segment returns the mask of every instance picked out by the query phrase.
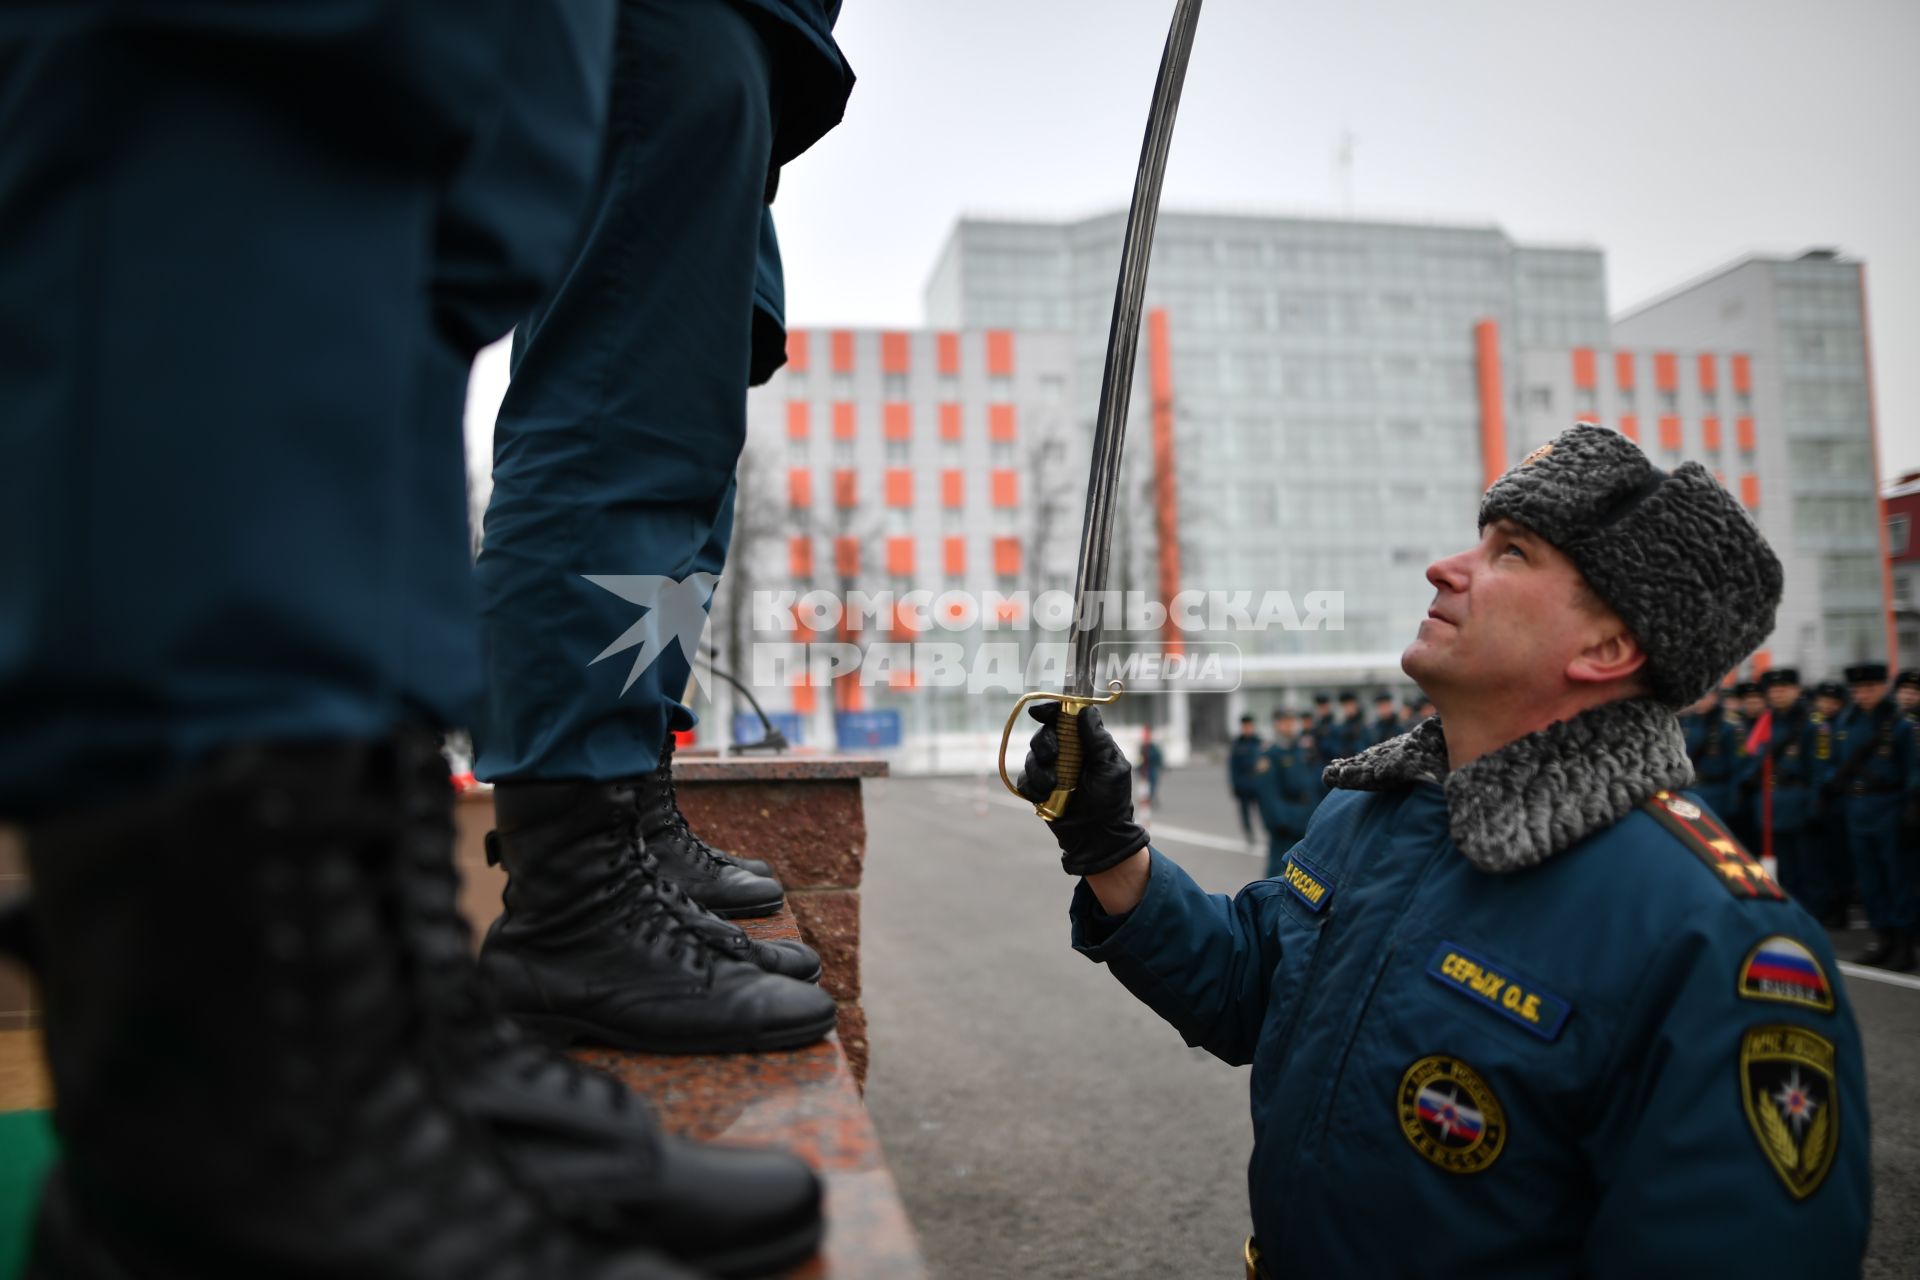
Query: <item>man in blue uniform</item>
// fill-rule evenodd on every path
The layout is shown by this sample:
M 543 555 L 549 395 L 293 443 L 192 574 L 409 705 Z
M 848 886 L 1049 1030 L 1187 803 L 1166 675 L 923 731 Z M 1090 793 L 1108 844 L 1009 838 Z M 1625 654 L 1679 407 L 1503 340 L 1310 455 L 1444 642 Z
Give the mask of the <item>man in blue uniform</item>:
M 1392 694 L 1382 691 L 1376 695 L 1374 702 L 1374 718 L 1369 728 L 1366 746 L 1372 746 L 1398 735 L 1408 727 L 1402 722 L 1398 712 L 1398 705 Z
M 1267 747 L 1257 734 L 1255 718 L 1248 714 L 1240 716 L 1239 730 L 1229 749 L 1229 785 L 1238 809 L 1239 819 L 1249 845 L 1255 843 L 1255 832 L 1252 819 L 1259 807 L 1255 787 L 1258 763 Z
M 1311 747 L 1303 742 L 1299 730 L 1299 717 L 1287 709 L 1277 709 L 1274 716 L 1274 740 L 1259 760 L 1255 777 L 1257 802 L 1268 834 L 1267 875 L 1276 875 L 1287 854 L 1305 832 L 1321 792 L 1319 776 L 1322 767 Z
M 1722 708 L 1720 689 L 1709 689 L 1680 718 L 1688 756 L 1695 770 L 1694 792 L 1713 813 L 1724 821 L 1732 811 L 1736 765 L 1741 761 L 1739 735 Z
M 1323 749 L 1329 752 L 1328 759 L 1336 759 L 1354 755 L 1365 749 L 1372 742 L 1369 728 L 1358 693 L 1351 691 L 1341 691 L 1338 695 L 1338 717 L 1332 732 L 1332 741 L 1323 745 Z
M 1832 778 L 1839 765 L 1836 734 L 1849 700 L 1847 687 L 1839 681 L 1826 680 L 1815 687 L 1809 725 L 1810 749 L 1813 761 L 1810 782 L 1813 809 L 1807 835 L 1815 857 L 1819 857 L 1830 891 L 1830 908 L 1821 921 L 1827 928 L 1848 928 L 1851 906 L 1857 900 L 1856 883 L 1846 836 L 1842 804 L 1838 796 L 1830 796 L 1825 784 Z
M 1735 500 L 1696 462 L 1662 473 L 1620 434 L 1581 425 L 1529 456 L 1483 496 L 1479 543 L 1428 568 L 1436 596 L 1401 662 L 1440 708 L 1438 720 L 1326 770 L 1334 789 L 1280 874 L 1229 897 L 1205 894 L 1128 819 L 1125 766 L 1094 713 L 1082 714 L 1083 774 L 1065 815 L 1052 828 L 1075 889 L 1072 941 L 1199 1047 L 1252 1070 L 1251 1275 L 1639 1276 L 1653 1274 L 1856 1275 L 1869 1227 L 1869 1133 L 1860 1039 L 1823 933 L 1683 788 L 1692 776 L 1675 716 L 1770 632 L 1782 582 L 1779 563 Z M 1028 759 L 1028 795 L 1051 786 L 1058 751 L 1048 711 Z
M 1858 886 L 1875 940 L 1857 959 L 1861 963 L 1910 972 L 1915 966 L 1916 881 L 1901 838 L 1901 816 L 1920 791 L 1920 760 L 1913 727 L 1902 718 L 1889 692 L 1887 667 L 1881 662 L 1866 662 L 1847 667 L 1845 674 L 1854 700 L 1834 735 L 1838 763 L 1825 785 L 1826 795 L 1840 803 Z
M 662 1052 L 792 1048 L 821 1038 L 835 1023 L 833 1000 L 809 982 L 819 963 L 805 948 L 760 946 L 723 920 L 778 911 L 783 891 L 766 866 L 712 849 L 690 829 L 677 804 L 671 776 L 671 733 L 694 725 L 684 697 L 705 611 L 731 542 L 736 465 L 745 437 L 747 388 L 785 360 L 779 272 L 769 207 L 780 170 L 840 120 L 853 78 L 831 35 L 839 0 L 621 0 L 609 121 L 592 208 L 569 270 L 515 331 L 513 376 L 495 427 L 493 486 L 477 567 L 487 694 L 474 728 L 477 777 L 495 783 L 496 828 L 488 850 L 507 869 L 506 910 L 481 949 L 481 971 L 506 1008 L 550 1037 Z M 678 933 L 632 929 L 632 917 L 663 896 L 707 909 L 675 913 L 703 942 L 685 947 Z
M 1337 736 L 1337 722 L 1334 715 L 1332 699 L 1329 695 L 1322 693 L 1314 696 L 1312 714 L 1304 726 L 1304 731 L 1314 739 L 1315 749 L 1323 763 L 1330 762 L 1329 750 L 1334 746 Z
M 1813 796 L 1811 785 L 1814 760 L 1809 708 L 1802 702 L 1798 670 L 1788 667 L 1770 668 L 1758 681 L 1770 706 L 1752 756 L 1748 758 L 1741 786 L 1750 809 L 1749 819 L 1761 834 L 1761 849 L 1775 857 L 1782 888 L 1818 920 L 1831 910 L 1832 889 L 1808 828 L 1812 818 Z

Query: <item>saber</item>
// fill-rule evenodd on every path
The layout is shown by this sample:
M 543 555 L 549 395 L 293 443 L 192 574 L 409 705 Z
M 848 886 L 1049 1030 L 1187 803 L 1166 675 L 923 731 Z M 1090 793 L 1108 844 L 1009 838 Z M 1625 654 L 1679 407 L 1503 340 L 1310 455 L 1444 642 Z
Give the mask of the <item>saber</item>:
M 1116 702 L 1122 686 L 1115 680 L 1104 694 L 1094 694 L 1094 654 L 1099 632 L 1093 604 L 1107 583 L 1116 498 L 1152 239 L 1175 119 L 1202 0 L 1177 0 L 1154 87 L 1123 243 L 1099 403 L 1076 578 L 1074 628 L 1066 693 L 1032 692 L 1018 699 L 1003 731 L 998 765 L 1006 789 L 1019 794 L 1005 766 L 1006 747 L 1023 707 L 1038 700 L 1062 703 L 1057 730 L 1060 751 L 1054 792 L 1035 811 L 1049 822 L 1061 816 L 1079 777 L 1082 758 L 1077 716 L 1084 707 Z

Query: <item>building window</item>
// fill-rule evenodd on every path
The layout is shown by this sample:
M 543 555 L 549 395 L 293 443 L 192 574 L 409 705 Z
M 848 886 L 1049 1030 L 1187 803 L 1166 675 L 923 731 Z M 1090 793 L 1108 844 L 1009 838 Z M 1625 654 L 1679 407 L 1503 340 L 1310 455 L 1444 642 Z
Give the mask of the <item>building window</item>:
M 1908 552 L 1909 538 L 1909 517 L 1905 515 L 1890 516 L 1887 523 L 1889 554 L 1895 557 L 1905 556 Z

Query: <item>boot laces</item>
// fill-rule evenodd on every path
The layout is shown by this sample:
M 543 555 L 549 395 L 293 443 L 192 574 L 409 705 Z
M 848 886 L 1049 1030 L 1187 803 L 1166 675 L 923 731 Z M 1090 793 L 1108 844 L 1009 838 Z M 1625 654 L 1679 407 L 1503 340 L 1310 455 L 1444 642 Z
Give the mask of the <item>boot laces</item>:
M 666 941 L 673 956 L 688 955 L 697 966 L 705 964 L 710 950 L 703 937 L 684 920 L 680 904 L 688 902 L 680 888 L 664 875 L 656 855 L 648 851 L 641 829 L 642 816 L 637 802 L 625 814 L 620 851 L 610 859 L 611 878 L 605 891 L 621 905 L 623 927 L 640 934 L 646 942 Z
M 692 830 L 678 803 L 677 792 L 672 774 L 672 741 L 670 737 L 662 761 L 653 774 L 662 791 L 666 804 L 667 828 L 713 865 L 730 865 L 722 855 Z

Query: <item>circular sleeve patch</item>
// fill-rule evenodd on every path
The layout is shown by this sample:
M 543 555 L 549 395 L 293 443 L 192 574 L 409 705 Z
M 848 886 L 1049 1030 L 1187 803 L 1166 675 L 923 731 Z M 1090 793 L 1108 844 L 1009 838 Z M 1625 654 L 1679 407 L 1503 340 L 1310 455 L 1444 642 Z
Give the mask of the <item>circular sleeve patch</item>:
M 1414 1062 L 1403 1075 L 1398 1092 L 1397 1105 L 1400 1128 L 1411 1145 L 1427 1160 L 1451 1173 L 1464 1174 L 1482 1172 L 1496 1160 L 1504 1147 L 1507 1130 L 1503 1107 L 1483 1078 L 1467 1064 L 1450 1055 L 1429 1055 Z

